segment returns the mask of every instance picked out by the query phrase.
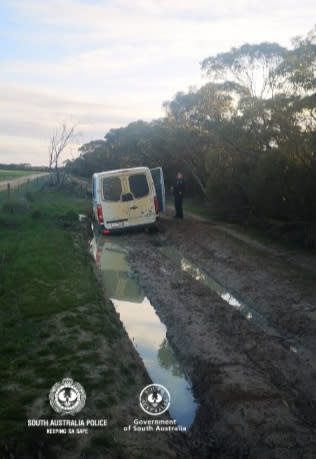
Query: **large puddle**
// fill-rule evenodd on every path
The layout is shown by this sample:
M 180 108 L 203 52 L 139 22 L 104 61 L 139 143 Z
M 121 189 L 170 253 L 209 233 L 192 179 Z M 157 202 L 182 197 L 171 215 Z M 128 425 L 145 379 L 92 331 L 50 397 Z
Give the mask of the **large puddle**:
M 170 415 L 180 424 L 188 428 L 193 422 L 197 406 L 192 394 L 191 385 L 167 340 L 165 326 L 160 320 L 148 298 L 142 292 L 129 267 L 126 259 L 128 242 L 124 236 L 94 239 L 90 242 L 91 251 L 102 274 L 104 284 L 108 295 L 111 299 L 129 336 L 143 361 L 150 377 L 154 383 L 161 384 L 167 388 L 171 396 L 171 402 L 169 410 Z
M 178 267 L 183 271 L 188 273 L 193 278 L 209 288 L 213 291 L 248 320 L 263 330 L 268 334 L 283 339 L 283 343 L 288 350 L 298 355 L 303 360 L 310 365 L 316 371 L 316 360 L 313 352 L 301 345 L 297 341 L 293 336 L 281 329 L 277 329 L 261 314 L 253 308 L 237 297 L 223 285 L 203 270 L 190 260 L 182 255 L 182 253 L 174 247 L 168 246 L 160 247 L 160 251 Z
M 177 265 L 181 270 L 188 273 L 196 280 L 197 280 L 212 290 L 231 306 L 239 311 L 239 313 L 247 319 L 263 329 L 268 333 L 275 336 L 280 336 L 280 333 L 272 326 L 268 322 L 266 318 L 257 311 L 238 298 L 224 286 L 187 258 L 183 256 L 181 252 L 173 247 L 167 246 L 160 248 L 161 252 Z

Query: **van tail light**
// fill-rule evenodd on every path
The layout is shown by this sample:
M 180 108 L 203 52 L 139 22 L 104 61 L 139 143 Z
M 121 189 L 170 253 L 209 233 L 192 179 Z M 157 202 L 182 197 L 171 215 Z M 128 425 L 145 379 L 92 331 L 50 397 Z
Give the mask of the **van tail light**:
M 103 232 L 104 235 L 106 235 L 110 234 L 110 231 L 108 229 L 104 229 Z
M 97 206 L 97 210 L 98 222 L 100 223 L 104 223 L 103 213 L 102 208 L 102 206 L 98 204 Z
M 154 199 L 155 211 L 158 216 L 159 213 L 159 203 L 157 198 L 155 195 Z

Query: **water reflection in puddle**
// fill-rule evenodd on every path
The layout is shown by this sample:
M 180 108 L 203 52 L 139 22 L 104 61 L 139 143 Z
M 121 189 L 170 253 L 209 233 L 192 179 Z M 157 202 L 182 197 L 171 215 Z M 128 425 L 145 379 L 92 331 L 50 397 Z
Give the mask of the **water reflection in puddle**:
M 282 339 L 285 346 L 289 351 L 298 355 L 301 359 L 305 361 L 316 371 L 316 360 L 313 352 L 298 343 L 296 338 L 289 333 L 280 329 L 276 330 L 263 315 L 242 301 L 238 299 L 225 287 L 207 273 L 201 269 L 187 258 L 183 256 L 181 252 L 173 247 L 167 246 L 159 248 L 161 252 L 183 271 L 191 275 L 191 277 L 197 280 L 209 288 L 213 291 L 248 320 L 262 329 L 268 334 Z
M 281 335 L 268 323 L 267 319 L 254 309 L 238 299 L 221 284 L 181 254 L 178 250 L 173 247 L 163 247 L 159 249 L 165 255 L 180 267 L 181 267 L 182 271 L 189 273 L 192 277 L 211 289 L 230 305 L 239 311 L 243 316 L 263 329 L 270 334 L 277 336 Z
M 127 243 L 123 236 L 118 238 L 98 239 L 94 238 L 91 242 L 90 247 L 95 260 L 101 271 L 104 284 L 108 295 L 111 299 L 129 336 L 142 359 L 149 375 L 153 382 L 164 385 L 169 391 L 171 395 L 171 404 L 169 410 L 171 416 L 176 419 L 178 424 L 188 427 L 192 424 L 197 406 L 192 394 L 190 382 L 185 375 L 170 346 L 166 337 L 166 327 L 160 320 L 148 298 L 144 296 L 126 261 Z

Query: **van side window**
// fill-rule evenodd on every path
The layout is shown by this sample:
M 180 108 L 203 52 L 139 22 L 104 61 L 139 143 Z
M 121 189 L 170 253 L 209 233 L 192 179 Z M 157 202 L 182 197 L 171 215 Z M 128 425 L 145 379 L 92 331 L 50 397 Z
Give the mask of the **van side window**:
M 136 174 L 134 175 L 130 175 L 129 178 L 129 184 L 130 190 L 133 194 L 135 198 L 140 198 L 145 196 L 149 194 L 149 189 L 146 175 L 144 174 Z
M 113 201 L 120 201 L 122 190 L 121 181 L 119 177 L 105 177 L 107 178 L 103 178 L 103 183 L 102 181 L 103 189 L 103 198 L 104 200 Z

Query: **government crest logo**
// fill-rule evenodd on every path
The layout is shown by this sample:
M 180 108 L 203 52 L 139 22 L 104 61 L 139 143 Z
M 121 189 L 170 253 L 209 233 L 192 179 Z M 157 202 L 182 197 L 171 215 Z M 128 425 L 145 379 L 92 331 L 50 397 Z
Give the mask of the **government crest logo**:
M 51 407 L 58 413 L 62 415 L 73 415 L 81 411 L 85 404 L 86 398 L 86 394 L 84 389 L 80 383 L 74 381 L 70 378 L 64 378 L 61 382 L 57 382 L 51 389 L 49 395 L 49 399 Z
M 145 387 L 141 392 L 139 398 L 140 406 L 144 412 L 148 414 L 153 416 L 157 416 L 162 414 L 167 411 L 170 405 L 171 398 L 170 394 L 166 388 L 162 385 L 158 384 L 152 384 Z

